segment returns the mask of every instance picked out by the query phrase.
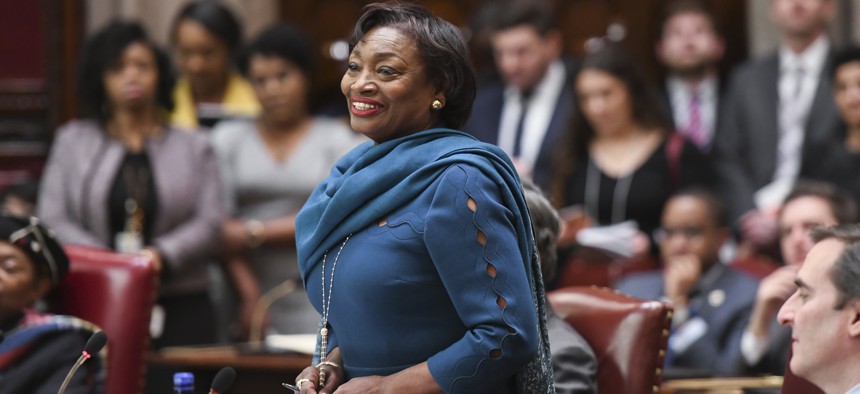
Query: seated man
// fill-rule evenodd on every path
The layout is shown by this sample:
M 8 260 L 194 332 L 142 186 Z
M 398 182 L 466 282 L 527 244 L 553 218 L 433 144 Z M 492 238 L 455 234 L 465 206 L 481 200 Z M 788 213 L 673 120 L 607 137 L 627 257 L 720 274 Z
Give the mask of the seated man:
M 820 387 L 826 394 L 860 394 L 860 225 L 844 225 L 835 227 L 819 228 L 811 231 L 815 244 L 808 254 L 795 279 L 796 291 L 782 306 L 778 313 L 779 323 L 791 327 L 793 355 L 790 362 L 792 371 Z
M 564 320 L 553 311 L 551 305 L 547 301 L 547 323 L 554 377 L 554 383 L 557 394 L 584 394 L 597 392 L 596 381 L 597 363 L 595 355 L 585 339 Z M 535 235 L 535 239 L 541 263 L 541 269 L 544 282 L 550 281 L 555 274 L 557 262 L 556 243 L 560 230 L 560 220 L 557 212 L 534 184 L 524 181 L 524 194 L 529 210 Z
M 857 207 L 851 197 L 831 184 L 813 181 L 799 181 L 784 201 L 778 215 L 779 239 L 782 258 L 785 265 L 772 273 L 761 281 L 756 297 L 750 320 L 744 332 L 740 346 L 742 357 L 737 363 L 743 374 L 762 374 L 781 375 L 785 372 L 791 338 L 790 329 L 779 325 L 776 319 L 777 311 L 795 289 L 794 279 L 807 254 L 814 244 L 808 234 L 813 227 L 852 223 L 857 220 Z
M 72 317 L 41 314 L 32 309 L 35 303 L 60 282 L 69 269 L 69 261 L 60 245 L 46 228 L 39 224 L 36 218 L 20 218 L 0 213 L 0 332 L 5 333 L 5 339 L 0 344 L 0 394 L 25 393 L 56 393 L 84 348 L 88 339 L 97 329 L 91 324 Z M 66 390 L 67 394 L 101 393 L 103 389 L 103 374 L 99 357 L 94 357 L 85 364 L 72 379 Z
M 758 284 L 756 279 L 727 266 L 720 261 L 718 251 L 729 235 L 725 210 L 720 201 L 706 190 L 690 189 L 674 195 L 665 206 L 657 236 L 665 269 L 661 272 L 649 272 L 634 274 L 622 279 L 615 287 L 622 292 L 642 299 L 662 299 L 670 301 L 675 309 L 666 360 L 667 376 L 685 376 L 734 375 L 733 360 L 738 356 L 741 333 L 747 322 Z

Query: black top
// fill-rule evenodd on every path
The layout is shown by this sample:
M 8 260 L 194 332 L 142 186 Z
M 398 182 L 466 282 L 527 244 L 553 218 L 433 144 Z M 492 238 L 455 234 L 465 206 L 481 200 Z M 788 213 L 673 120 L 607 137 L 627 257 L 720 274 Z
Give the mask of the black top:
M 826 145 L 810 148 L 804 159 L 800 174 L 801 178 L 817 180 L 832 183 L 851 195 L 856 203 L 860 204 L 860 177 L 857 172 L 860 168 L 860 153 L 849 151 L 846 147 L 843 138 L 833 140 Z
M 153 237 L 154 221 L 157 216 L 158 204 L 157 192 L 148 155 L 144 152 L 137 153 L 127 152 L 117 172 L 109 193 L 108 198 L 109 227 L 112 235 L 125 231 L 128 217 L 127 204 L 128 199 L 135 200 L 137 204 L 143 207 L 143 221 L 142 226 L 143 246 L 152 244 Z M 112 248 L 116 249 L 116 241 L 114 237 L 110 240 Z
M 581 205 L 593 220 L 599 225 L 607 225 L 619 223 L 628 220 L 634 220 L 638 223 L 639 229 L 649 236 L 659 227 L 662 211 L 665 203 L 672 194 L 679 189 L 693 185 L 707 186 L 708 180 L 712 178 L 709 162 L 696 146 L 685 140 L 681 150 L 677 180 L 670 175 L 669 162 L 666 149 L 668 139 L 659 145 L 647 160 L 631 174 L 622 178 L 614 178 L 607 175 L 591 160 L 588 154 L 578 160 L 568 185 L 565 206 Z M 590 189 L 597 192 L 596 198 L 586 199 L 586 186 L 590 171 L 592 175 L 591 184 L 597 186 Z M 623 207 L 615 208 L 616 204 L 623 204 Z

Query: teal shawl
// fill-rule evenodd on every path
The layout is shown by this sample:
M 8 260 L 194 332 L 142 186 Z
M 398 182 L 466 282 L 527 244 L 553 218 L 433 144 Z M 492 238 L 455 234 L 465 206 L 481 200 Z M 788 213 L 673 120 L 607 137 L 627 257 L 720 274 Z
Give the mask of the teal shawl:
M 518 175 L 511 161 L 500 148 L 480 142 L 463 132 L 447 129 L 431 129 L 375 145 L 371 142 L 363 144 L 346 155 L 334 166 L 329 177 L 315 189 L 296 219 L 296 236 L 298 263 L 306 284 L 309 279 L 308 275 L 321 260 L 324 252 L 332 248 L 350 234 L 360 231 L 395 209 L 410 201 L 424 191 L 452 164 L 462 163 L 475 167 L 499 186 L 504 203 L 519 220 L 515 224 L 519 247 L 532 289 L 533 301 L 538 314 L 540 340 L 538 353 L 517 375 L 518 393 L 554 393 L 546 324 L 546 308 L 543 284 L 530 218 Z

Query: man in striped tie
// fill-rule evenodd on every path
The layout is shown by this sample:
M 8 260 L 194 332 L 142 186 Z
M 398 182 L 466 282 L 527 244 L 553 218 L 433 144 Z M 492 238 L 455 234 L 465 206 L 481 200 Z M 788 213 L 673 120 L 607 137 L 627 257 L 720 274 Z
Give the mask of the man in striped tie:
M 705 152 L 709 151 L 717 119 L 719 91 L 718 72 L 717 66 L 724 53 L 724 42 L 717 30 L 716 22 L 706 5 L 698 0 L 684 0 L 671 3 L 666 10 L 660 39 L 656 46 L 657 57 L 668 70 L 665 86 L 666 98 L 677 131 L 683 134 Z

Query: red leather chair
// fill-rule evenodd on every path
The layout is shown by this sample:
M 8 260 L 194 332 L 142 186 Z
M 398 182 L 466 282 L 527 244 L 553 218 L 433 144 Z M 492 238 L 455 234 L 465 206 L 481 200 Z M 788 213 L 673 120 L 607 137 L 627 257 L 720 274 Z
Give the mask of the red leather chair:
M 111 251 L 67 244 L 64 248 L 71 262 L 69 273 L 51 297 L 55 312 L 78 317 L 98 325 L 108 335 L 107 372 L 104 393 L 142 393 L 146 366 L 146 355 L 150 346 L 149 326 L 152 309 L 157 295 L 158 277 L 152 260 L 142 256 L 118 254 Z
M 781 266 L 770 259 L 756 256 L 739 259 L 733 261 L 730 266 L 735 269 L 748 274 L 759 279 L 763 279 Z
M 558 277 L 554 284 L 557 289 L 575 286 L 601 286 L 610 287 L 618 280 L 625 275 L 637 272 L 659 269 L 660 265 L 658 261 L 649 257 L 639 258 L 627 258 L 619 257 L 610 252 L 594 248 L 581 248 L 571 254 L 564 262 L 560 262 Z
M 623 394 L 642 394 L 659 392 L 669 331 L 671 324 L 671 306 L 663 302 L 641 300 L 615 292 L 609 288 L 587 287 L 569 287 L 550 292 L 548 298 L 555 311 L 580 333 L 592 348 L 597 358 L 597 383 L 599 392 Z

